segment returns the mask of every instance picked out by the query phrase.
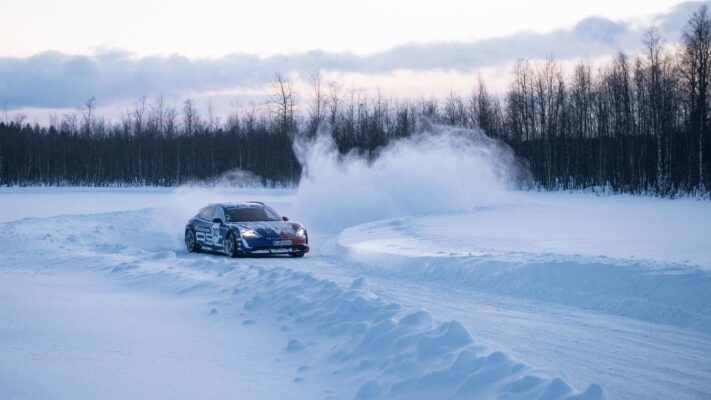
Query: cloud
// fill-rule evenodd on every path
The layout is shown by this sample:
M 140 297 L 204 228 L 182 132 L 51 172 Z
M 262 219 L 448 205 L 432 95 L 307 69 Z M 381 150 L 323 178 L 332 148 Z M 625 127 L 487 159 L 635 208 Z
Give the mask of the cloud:
M 433 70 L 464 71 L 508 63 L 518 58 L 543 58 L 549 56 L 564 58 L 591 57 L 639 48 L 644 28 L 629 21 L 615 21 L 599 17 L 589 17 L 568 28 L 546 33 L 522 32 L 506 36 L 465 42 L 461 41 L 404 44 L 382 52 L 365 55 L 321 51 L 281 54 L 263 57 L 252 54 L 236 53 L 213 59 L 192 59 L 179 55 L 134 58 L 129 52 L 117 50 L 103 50 L 91 55 L 72 55 L 51 51 L 41 53 L 26 58 L 0 57 L 0 101 L 7 101 L 9 107 L 16 108 L 28 107 L 51 108 L 74 107 L 93 95 L 104 104 L 161 93 L 167 96 L 182 96 L 209 91 L 239 88 L 258 88 L 269 82 L 275 73 L 296 73 L 302 75 L 317 70 L 374 74 L 389 73 L 398 70 L 429 71 Z M 691 2 L 678 5 L 667 13 L 655 16 L 654 22 L 669 41 L 677 41 L 680 31 L 689 16 L 702 3 Z

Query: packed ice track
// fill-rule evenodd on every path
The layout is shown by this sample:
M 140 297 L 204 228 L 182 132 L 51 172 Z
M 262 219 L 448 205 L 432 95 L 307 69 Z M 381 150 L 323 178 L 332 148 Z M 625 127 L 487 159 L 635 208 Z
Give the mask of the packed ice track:
M 314 250 L 305 259 L 271 258 L 232 259 L 221 255 L 188 254 L 170 223 L 176 211 L 160 199 L 154 204 L 139 200 L 134 207 L 121 202 L 87 215 L 58 207 L 58 214 L 13 219 L 5 215 L 0 234 L 0 351 L 0 395 L 5 398 L 231 398 L 238 394 L 253 398 L 521 398 L 708 398 L 711 394 L 711 294 L 711 280 L 703 248 L 695 250 L 693 262 L 680 259 L 643 259 L 627 254 L 597 255 L 583 250 L 567 254 L 548 238 L 549 251 L 533 253 L 539 245 L 518 238 L 518 252 L 470 235 L 468 227 L 426 236 L 446 219 L 476 219 L 479 214 L 409 217 L 370 222 L 333 233 L 314 234 Z M 290 213 L 288 195 L 266 192 L 266 200 L 279 201 Z M 485 216 L 497 210 L 479 210 Z

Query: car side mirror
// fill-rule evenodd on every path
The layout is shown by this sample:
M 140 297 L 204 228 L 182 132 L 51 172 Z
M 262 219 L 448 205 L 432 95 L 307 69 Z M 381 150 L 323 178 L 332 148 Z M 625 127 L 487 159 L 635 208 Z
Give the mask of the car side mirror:
M 214 223 L 219 223 L 221 225 L 223 224 L 222 220 L 219 218 L 215 218 L 211 221 Z
M 285 216 L 282 216 L 282 220 L 285 221 L 289 221 L 289 218 Z

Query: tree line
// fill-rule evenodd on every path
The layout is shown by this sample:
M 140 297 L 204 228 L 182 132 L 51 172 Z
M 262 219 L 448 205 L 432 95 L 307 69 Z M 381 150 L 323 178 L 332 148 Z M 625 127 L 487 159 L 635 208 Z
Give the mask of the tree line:
M 651 193 L 660 195 L 707 194 L 711 189 L 711 126 L 709 84 L 711 77 L 711 15 L 704 5 L 690 16 L 677 46 L 666 46 L 658 31 L 652 27 L 644 37 L 644 52 L 637 55 L 617 54 L 606 64 L 595 68 L 590 61 L 582 60 L 569 73 L 553 58 L 540 62 L 520 59 L 514 66 L 508 91 L 502 95 L 491 94 L 482 78 L 468 96 L 452 92 L 443 100 L 432 98 L 405 100 L 368 95 L 334 81 L 324 82 L 320 73 L 313 74 L 308 106 L 299 110 L 294 82 L 281 75 L 275 77 L 270 100 L 265 105 L 236 109 L 223 121 L 208 108 L 208 115 L 200 115 L 192 100 L 186 100 L 180 109 L 164 105 L 162 98 L 150 102 L 142 98 L 114 124 L 95 114 L 95 99 L 89 99 L 77 113 L 52 118 L 49 126 L 29 125 L 21 117 L 0 123 L 0 185 L 174 185 L 210 179 L 235 168 L 257 173 L 265 184 L 290 185 L 298 182 L 302 170 L 292 146 L 295 139 L 312 137 L 322 130 L 331 133 L 339 153 L 354 151 L 373 156 L 390 141 L 413 134 L 418 120 L 425 119 L 438 124 L 478 129 L 510 145 L 531 171 L 536 186 L 550 190 L 601 187 L 620 192 Z
M 174 107 L 165 107 L 160 99 L 150 105 L 142 98 L 133 110 L 123 115 L 118 124 L 107 124 L 105 119 L 93 116 L 94 100 L 90 99 L 79 114 L 65 115 L 60 123 L 44 127 L 22 123 L 22 119 L 0 124 L 0 185 L 139 185 L 168 186 L 207 181 L 233 169 L 255 172 L 262 180 L 261 184 L 286 185 L 298 181 L 301 173 L 301 167 L 292 149 L 292 137 L 290 131 L 276 125 L 269 115 L 253 109 L 238 115 L 231 115 L 224 125 L 217 117 L 202 118 L 192 100 L 185 100 L 180 115 Z

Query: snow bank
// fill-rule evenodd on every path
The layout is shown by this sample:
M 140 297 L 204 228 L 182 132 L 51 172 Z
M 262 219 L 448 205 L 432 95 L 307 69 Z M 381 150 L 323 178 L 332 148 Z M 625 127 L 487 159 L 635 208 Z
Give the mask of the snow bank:
M 354 153 L 339 157 L 329 136 L 321 136 L 313 145 L 296 147 L 305 170 L 295 200 L 295 211 L 310 225 L 324 231 L 336 232 L 343 228 L 367 221 L 391 217 L 471 209 L 477 206 L 499 202 L 506 197 L 506 189 L 515 186 L 525 173 L 517 164 L 514 154 L 509 148 L 478 131 L 445 127 L 434 125 L 411 137 L 395 141 L 381 150 L 372 162 Z
M 337 240 L 341 247 L 333 250 L 337 254 L 350 253 L 351 259 L 361 262 L 364 274 L 421 282 L 438 282 L 449 286 L 571 305 L 632 318 L 711 332 L 711 221 L 711 203 L 692 200 L 647 199 L 629 196 L 599 197 L 584 195 L 515 193 L 510 195 L 511 203 L 479 208 L 472 212 L 391 219 L 363 224 L 343 231 Z
M 101 213 L 115 211 L 159 206 L 174 190 L 163 188 L 111 188 L 67 187 L 0 187 L 0 223 L 28 217 L 36 218 L 69 214 L 78 214 Z
M 407 258 L 378 255 L 376 264 L 371 256 L 360 268 L 360 273 L 418 283 L 429 282 L 447 285 L 448 287 L 550 302 L 594 310 L 614 315 L 693 329 L 711 334 L 711 274 L 681 266 L 652 266 L 642 263 L 618 264 L 612 261 L 566 260 L 552 258 L 548 260 L 514 262 L 479 256 L 473 257 L 429 257 Z
M 347 289 L 327 280 L 317 279 L 312 274 L 279 268 L 268 270 L 262 267 L 251 267 L 245 280 L 229 288 L 243 299 L 247 318 L 261 318 L 266 313 L 273 313 L 282 324 L 282 328 L 294 335 L 285 348 L 289 351 L 298 351 L 304 348 L 303 343 L 328 338 L 333 345 L 323 354 L 324 365 L 336 379 L 355 382 L 359 385 L 356 395 L 356 399 L 395 398 L 413 399 L 452 398 L 580 398 L 593 399 L 603 397 L 602 389 L 597 385 L 592 385 L 581 393 L 574 390 L 565 381 L 546 371 L 537 371 L 500 352 L 493 352 L 477 344 L 464 326 L 456 321 L 435 324 L 429 312 L 404 308 L 398 304 L 386 302 L 369 292 L 363 279 L 356 279 Z

